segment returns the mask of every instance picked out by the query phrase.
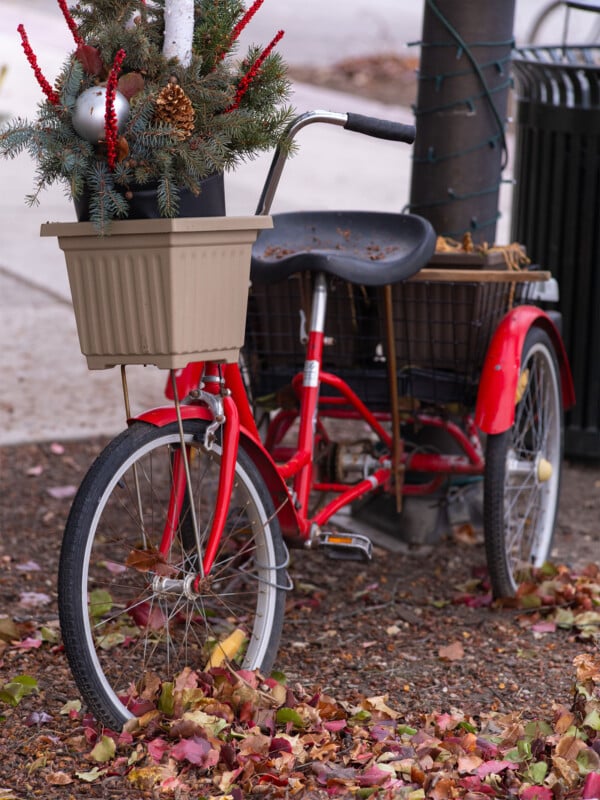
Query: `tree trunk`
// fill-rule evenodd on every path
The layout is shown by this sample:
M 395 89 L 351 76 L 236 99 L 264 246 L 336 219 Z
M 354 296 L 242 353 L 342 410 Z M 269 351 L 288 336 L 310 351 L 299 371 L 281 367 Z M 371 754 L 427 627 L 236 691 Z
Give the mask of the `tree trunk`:
M 508 93 L 510 86 L 510 64 L 515 0 L 425 0 L 422 42 L 422 50 L 416 113 L 417 129 L 411 187 L 410 209 L 432 222 L 438 234 L 460 239 L 466 231 L 471 232 L 474 241 L 494 243 L 497 218 L 501 172 L 505 158 L 504 139 Z

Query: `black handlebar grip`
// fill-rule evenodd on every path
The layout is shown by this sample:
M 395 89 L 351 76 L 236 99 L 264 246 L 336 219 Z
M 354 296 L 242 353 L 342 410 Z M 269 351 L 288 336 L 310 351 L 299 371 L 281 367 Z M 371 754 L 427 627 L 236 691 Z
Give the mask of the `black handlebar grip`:
M 354 113 L 347 113 L 347 120 L 344 129 L 368 135 L 377 138 L 402 142 L 409 144 L 414 142 L 416 134 L 416 130 L 415 126 Z

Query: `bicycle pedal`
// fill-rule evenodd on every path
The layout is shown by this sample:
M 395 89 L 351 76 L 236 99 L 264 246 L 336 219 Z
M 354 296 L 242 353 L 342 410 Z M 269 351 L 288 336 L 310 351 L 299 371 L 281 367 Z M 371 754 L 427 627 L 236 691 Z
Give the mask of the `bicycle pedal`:
M 326 548 L 326 554 L 329 558 L 339 560 L 371 561 L 372 557 L 372 541 L 366 536 L 352 533 L 342 532 L 321 532 L 318 541 L 318 546 Z

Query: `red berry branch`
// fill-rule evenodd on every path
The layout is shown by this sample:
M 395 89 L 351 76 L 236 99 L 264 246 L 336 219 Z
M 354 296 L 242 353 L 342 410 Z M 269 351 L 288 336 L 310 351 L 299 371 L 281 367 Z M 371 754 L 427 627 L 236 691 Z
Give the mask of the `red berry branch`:
M 105 137 L 107 149 L 107 159 L 110 170 L 114 170 L 116 159 L 118 132 L 118 121 L 114 106 L 114 102 L 116 93 L 119 74 L 126 55 L 124 50 L 120 49 L 115 56 L 111 70 L 107 81 L 106 92 L 105 133 Z
M 242 99 L 248 90 L 252 82 L 256 77 L 259 72 L 262 65 L 271 52 L 284 35 L 284 31 L 280 30 L 275 36 L 269 44 L 262 52 L 254 62 L 247 72 L 239 82 L 236 94 L 234 101 L 230 107 L 226 109 L 226 113 L 232 112 L 239 107 Z
M 230 41 L 230 45 L 237 40 L 241 33 L 264 2 L 264 0 L 256 0 L 239 21 L 233 28 Z
M 264 0 L 255 0 L 255 1 L 238 22 L 232 30 L 230 38 L 226 49 L 221 52 L 217 60 L 223 60 L 226 56 L 234 42 L 238 39 L 245 27 L 248 25 L 252 18 L 264 2 Z
M 59 6 L 76 43 L 78 45 L 84 44 L 84 40 L 79 33 L 78 27 L 69 10 L 66 0 L 57 0 Z
M 50 103 L 56 106 L 60 105 L 60 100 L 59 96 L 53 89 L 44 76 L 37 62 L 37 59 L 30 45 L 24 26 L 20 24 L 17 29 L 21 37 L 22 46 L 28 61 L 32 68 L 35 76 L 39 84 Z

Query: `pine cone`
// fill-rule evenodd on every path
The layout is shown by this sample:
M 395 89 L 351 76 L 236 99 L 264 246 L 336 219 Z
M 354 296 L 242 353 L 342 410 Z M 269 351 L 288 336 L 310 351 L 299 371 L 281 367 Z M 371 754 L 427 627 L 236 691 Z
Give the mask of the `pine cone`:
M 160 91 L 156 101 L 156 119 L 174 128 L 176 137 L 183 141 L 191 135 L 194 128 L 195 112 L 191 102 L 181 87 L 176 84 L 170 83 Z

